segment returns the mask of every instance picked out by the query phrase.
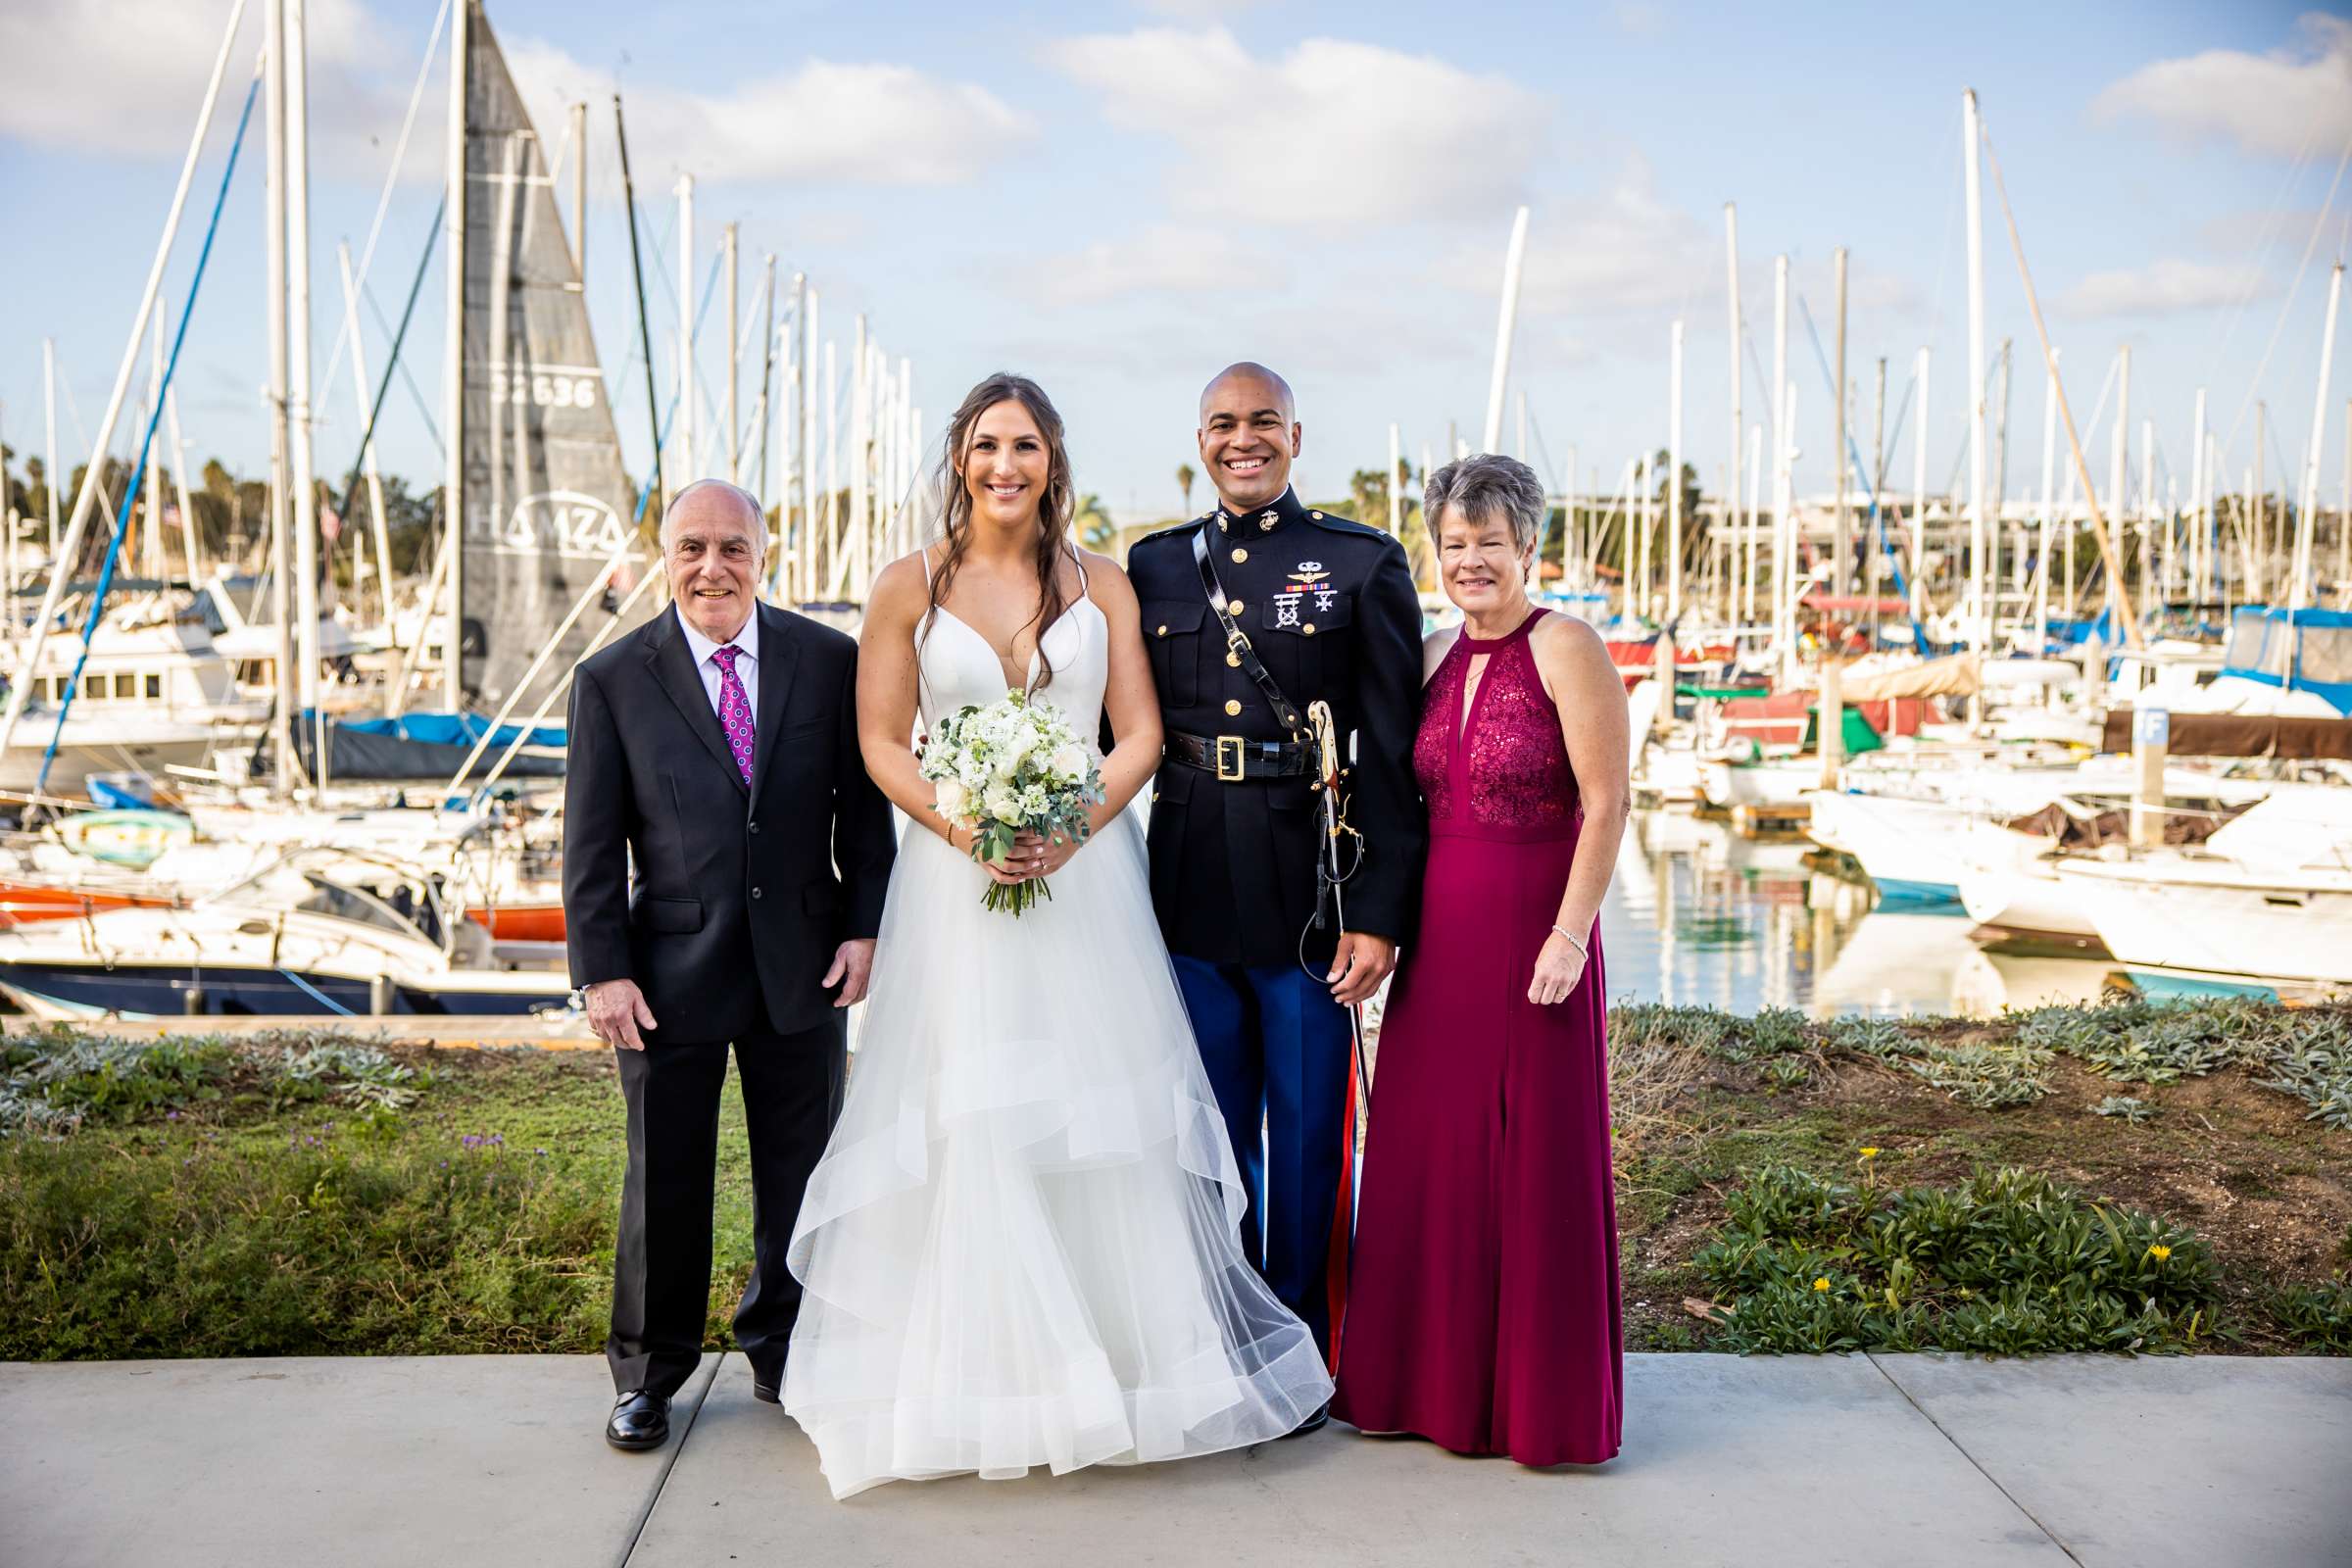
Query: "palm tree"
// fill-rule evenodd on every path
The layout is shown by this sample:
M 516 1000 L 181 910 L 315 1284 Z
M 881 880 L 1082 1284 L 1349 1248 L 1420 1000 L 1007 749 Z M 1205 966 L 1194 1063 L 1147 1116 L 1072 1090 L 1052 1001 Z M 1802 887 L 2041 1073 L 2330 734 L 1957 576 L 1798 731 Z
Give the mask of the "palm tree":
M 1196 470 L 1188 463 L 1180 465 L 1175 473 L 1183 494 L 1185 514 L 1190 515 L 1190 497 L 1193 486 L 1198 476 Z

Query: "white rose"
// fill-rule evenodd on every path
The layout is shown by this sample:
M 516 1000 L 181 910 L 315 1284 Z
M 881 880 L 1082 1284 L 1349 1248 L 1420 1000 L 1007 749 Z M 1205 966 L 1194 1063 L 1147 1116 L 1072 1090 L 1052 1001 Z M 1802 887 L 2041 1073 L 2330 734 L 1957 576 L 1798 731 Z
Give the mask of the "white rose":
M 1019 797 L 1014 791 L 1001 785 L 990 788 L 983 800 L 984 810 L 992 820 L 1018 826 L 1022 819 Z
M 1050 771 L 1058 778 L 1074 782 L 1084 779 L 1088 768 L 1088 759 L 1083 748 L 1073 743 L 1064 743 L 1053 756 L 1049 763 Z
M 960 819 L 968 802 L 970 793 L 962 783 L 953 778 L 943 778 L 936 782 L 935 808 L 943 816 L 952 820 Z

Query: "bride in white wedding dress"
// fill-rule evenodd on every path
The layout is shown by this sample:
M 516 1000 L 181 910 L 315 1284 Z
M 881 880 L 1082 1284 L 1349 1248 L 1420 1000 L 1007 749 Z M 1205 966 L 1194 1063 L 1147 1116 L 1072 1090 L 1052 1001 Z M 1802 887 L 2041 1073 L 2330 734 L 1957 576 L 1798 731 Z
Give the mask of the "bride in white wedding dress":
M 974 388 L 949 427 L 946 541 L 880 573 L 867 606 L 858 675 L 859 730 L 868 770 L 910 820 L 895 864 L 845 1108 L 793 1229 L 788 1263 L 806 1289 L 787 1362 L 781 1401 L 813 1441 L 836 1498 L 889 1481 L 972 1473 L 993 1479 L 1205 1454 L 1284 1436 L 1331 1396 L 1332 1386 L 1309 1333 L 1248 1266 L 1238 1237 L 1245 1194 L 1152 910 L 1144 838 L 1127 805 L 1156 769 L 1161 730 L 1133 592 L 1114 564 L 1082 558 L 1066 541 L 1071 487 L 1058 416 L 1033 382 L 1000 374 Z M 1106 797 L 1085 847 L 1022 840 L 1004 871 L 974 863 L 966 831 L 947 835 L 907 740 L 914 727 L 1012 689 L 1057 706 L 1085 735 L 1107 713 L 1119 743 L 1102 763 Z M 1049 875 L 1050 898 L 1019 917 L 982 909 L 988 880 Z

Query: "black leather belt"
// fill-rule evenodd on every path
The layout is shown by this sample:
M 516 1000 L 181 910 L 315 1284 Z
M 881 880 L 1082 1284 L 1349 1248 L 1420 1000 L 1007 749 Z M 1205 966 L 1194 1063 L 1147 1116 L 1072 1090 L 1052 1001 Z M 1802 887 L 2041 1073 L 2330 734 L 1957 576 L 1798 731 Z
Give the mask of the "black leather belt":
M 1169 760 L 1213 773 L 1219 780 L 1229 783 L 1257 779 L 1308 776 L 1312 770 L 1309 749 L 1299 743 L 1251 740 L 1235 736 L 1201 736 L 1180 731 L 1167 731 L 1164 741 L 1164 754 Z

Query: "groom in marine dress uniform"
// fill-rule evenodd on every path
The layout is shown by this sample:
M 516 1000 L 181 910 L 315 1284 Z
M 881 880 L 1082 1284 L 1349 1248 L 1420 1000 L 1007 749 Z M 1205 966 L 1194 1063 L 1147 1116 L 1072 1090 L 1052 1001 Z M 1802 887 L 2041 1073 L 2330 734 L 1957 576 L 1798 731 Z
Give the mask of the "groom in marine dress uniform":
M 1415 588 L 1401 545 L 1387 533 L 1303 506 L 1288 482 L 1302 438 L 1290 386 L 1265 367 L 1244 362 L 1224 369 L 1201 394 L 1197 443 L 1219 504 L 1206 515 L 1137 542 L 1128 560 L 1162 710 L 1167 745 L 1152 797 L 1150 846 L 1152 900 L 1250 1199 L 1243 1245 L 1274 1292 L 1308 1324 L 1329 1362 L 1345 1290 L 1346 1174 L 1352 1164 L 1350 1007 L 1370 998 L 1392 969 L 1416 912 L 1427 827 L 1409 764 L 1420 703 L 1421 618 Z M 1343 887 L 1344 914 L 1318 894 L 1317 859 L 1324 843 L 1311 729 L 1292 728 L 1250 665 L 1252 654 L 1296 716 L 1327 703 L 1339 737 L 1343 802 L 1362 858 Z M 1209 601 L 1222 591 L 1231 630 Z

